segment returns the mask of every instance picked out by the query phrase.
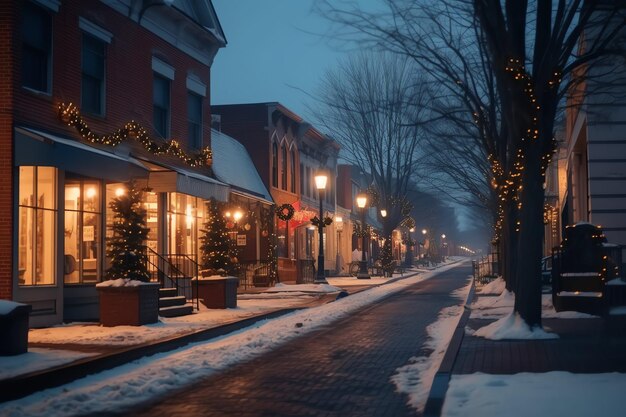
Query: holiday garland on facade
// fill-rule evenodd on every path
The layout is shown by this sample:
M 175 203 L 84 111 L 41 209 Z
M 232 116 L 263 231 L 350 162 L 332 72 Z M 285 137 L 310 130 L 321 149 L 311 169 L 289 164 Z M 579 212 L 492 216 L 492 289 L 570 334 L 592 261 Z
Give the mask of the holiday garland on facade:
M 267 209 L 262 208 L 261 218 L 261 222 L 267 226 L 268 236 L 268 251 L 269 273 L 269 282 L 278 282 L 277 249 L 277 237 L 274 224 L 274 214 L 277 210 L 276 205 L 272 205 L 271 208 Z
M 147 248 L 145 243 L 150 229 L 146 225 L 146 211 L 142 204 L 142 192 L 136 188 L 135 184 L 131 182 L 127 190 L 122 194 L 113 199 L 109 205 L 114 214 L 114 219 L 112 227 L 113 235 L 108 241 L 107 255 L 111 260 L 111 266 L 106 272 L 107 279 L 114 279 L 123 278 L 148 282 L 150 277 L 147 268 Z
M 219 274 L 237 275 L 238 269 L 237 251 L 232 240 L 227 231 L 225 219 L 223 217 L 218 204 L 215 199 L 211 199 L 207 204 L 207 220 L 202 231 L 200 251 L 201 249 L 201 264 L 202 268 L 212 270 Z
M 175 140 L 171 140 L 167 141 L 163 144 L 159 144 L 152 140 L 144 127 L 133 121 L 128 122 L 121 128 L 110 134 L 100 135 L 93 132 L 80 114 L 78 108 L 72 103 L 67 104 L 60 103 L 58 109 L 59 118 L 66 124 L 75 128 L 84 140 L 94 143 L 108 145 L 114 147 L 118 145 L 123 141 L 129 138 L 135 139 L 139 142 L 151 153 L 157 155 L 169 155 L 177 157 L 182 160 L 187 164 L 194 167 L 203 166 L 210 166 L 212 162 L 212 152 L 209 147 L 205 147 L 198 153 L 194 155 L 190 155 L 181 149 L 180 144 Z

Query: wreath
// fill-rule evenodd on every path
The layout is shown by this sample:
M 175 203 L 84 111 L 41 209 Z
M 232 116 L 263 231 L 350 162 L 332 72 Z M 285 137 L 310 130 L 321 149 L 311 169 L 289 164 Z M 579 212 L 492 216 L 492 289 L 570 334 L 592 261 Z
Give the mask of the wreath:
M 278 218 L 283 221 L 288 221 L 292 218 L 293 218 L 295 211 L 294 207 L 290 204 L 287 203 L 277 207 L 276 212 Z

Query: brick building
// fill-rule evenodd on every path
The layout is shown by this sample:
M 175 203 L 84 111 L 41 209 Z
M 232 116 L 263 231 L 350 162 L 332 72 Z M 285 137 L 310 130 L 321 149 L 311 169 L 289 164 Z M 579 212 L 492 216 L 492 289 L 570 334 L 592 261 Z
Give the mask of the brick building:
M 136 179 L 145 188 L 150 230 L 149 247 L 156 253 L 198 256 L 198 233 L 203 221 L 204 201 L 209 198 L 228 201 L 230 187 L 214 178 L 210 165 L 210 70 L 213 57 L 227 43 L 210 0 L 201 1 L 179 0 L 168 2 L 117 0 L 11 0 L 0 2 L 0 38 L 0 176 L 0 240 L 4 256 L 0 258 L 0 297 L 32 304 L 31 323 L 36 326 L 78 319 L 94 319 L 97 314 L 95 283 L 102 281 L 106 267 L 105 240 L 112 216 L 107 204 L 127 180 Z
M 224 105 L 212 105 L 212 112 L 219 117 L 221 130 L 241 142 L 249 152 L 260 176 L 277 205 L 292 204 L 295 209 L 294 218 L 288 222 L 277 220 L 279 280 L 302 282 L 314 278 L 306 273 L 306 266 L 317 260 L 318 239 L 316 230 L 311 226 L 310 219 L 319 214 L 319 199 L 314 183 L 314 176 L 321 170 L 329 175 L 324 201 L 324 211 L 327 216 L 334 217 L 336 210 L 335 198 L 339 145 L 278 102 Z M 337 242 L 338 234 L 334 224 L 325 229 L 325 271 L 336 271 Z

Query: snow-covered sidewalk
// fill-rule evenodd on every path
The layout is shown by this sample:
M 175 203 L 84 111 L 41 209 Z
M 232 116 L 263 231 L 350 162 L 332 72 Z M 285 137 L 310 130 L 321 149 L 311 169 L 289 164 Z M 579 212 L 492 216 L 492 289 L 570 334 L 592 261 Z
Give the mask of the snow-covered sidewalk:
M 542 306 L 544 329 L 536 328 L 531 329 L 513 312 L 514 294 L 506 291 L 502 280 L 495 280 L 477 290 L 465 336 L 457 354 L 452 376 L 441 414 L 446 417 L 461 416 L 587 416 L 591 415 L 624 416 L 622 387 L 626 385 L 626 360 L 623 353 L 626 348 L 626 336 L 623 332 L 610 332 L 601 318 L 577 312 L 555 312 L 550 294 L 543 295 Z
M 60 416 L 93 413 L 118 410 L 163 394 L 176 387 L 191 383 L 242 361 L 258 356 L 302 334 L 339 319 L 356 310 L 377 301 L 416 283 L 430 278 L 438 273 L 454 267 L 454 265 L 445 265 L 432 272 L 409 277 L 371 288 L 329 303 L 294 312 L 278 318 L 258 323 L 252 326 L 213 340 L 192 344 L 168 353 L 154 355 L 114 369 L 80 379 L 68 384 L 43 391 L 15 401 L 11 401 L 0 405 L 0 414 L 4 416 Z M 79 330 L 73 329 L 74 341 L 80 340 Z M 156 324 L 154 328 L 167 328 L 168 324 Z

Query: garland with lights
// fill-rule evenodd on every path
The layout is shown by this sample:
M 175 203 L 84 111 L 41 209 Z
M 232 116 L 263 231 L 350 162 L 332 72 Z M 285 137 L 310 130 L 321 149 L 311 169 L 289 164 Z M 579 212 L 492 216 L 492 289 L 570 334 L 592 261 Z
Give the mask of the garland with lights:
M 261 219 L 262 224 L 267 225 L 268 231 L 268 248 L 269 276 L 269 283 L 278 282 L 278 272 L 277 249 L 277 243 L 278 239 L 276 234 L 273 215 L 276 211 L 276 205 L 272 205 L 269 209 L 262 208 Z
M 367 237 L 370 235 L 372 228 L 368 225 L 364 228 L 363 229 L 359 223 L 354 223 L 353 226 L 353 236 L 355 236 L 359 238 Z
M 110 202 L 109 206 L 114 214 L 114 219 L 112 227 L 113 236 L 107 239 L 107 255 L 111 260 L 110 266 L 106 271 L 106 279 L 112 279 L 122 278 L 147 282 L 151 279 L 147 269 L 148 258 L 146 242 L 149 230 L 146 223 L 147 212 L 142 203 L 142 191 L 136 188 L 132 181 L 124 193 L 116 197 Z
M 279 219 L 283 221 L 288 221 L 294 217 L 295 211 L 293 205 L 287 203 L 281 205 L 276 208 L 276 214 Z
M 83 118 L 78 109 L 71 101 L 70 104 L 60 103 L 58 107 L 58 114 L 61 121 L 76 129 L 83 139 L 93 143 L 102 144 L 114 147 L 118 145 L 123 141 L 129 138 L 136 140 L 142 144 L 150 153 L 157 155 L 169 155 L 177 157 L 182 160 L 187 164 L 194 167 L 205 166 L 210 166 L 212 163 L 212 150 L 208 147 L 203 148 L 200 152 L 194 155 L 190 155 L 181 149 L 180 144 L 175 140 L 171 140 L 167 141 L 163 144 L 159 144 L 152 140 L 144 127 L 133 121 L 128 122 L 121 128 L 110 134 L 100 135 L 93 132 Z

